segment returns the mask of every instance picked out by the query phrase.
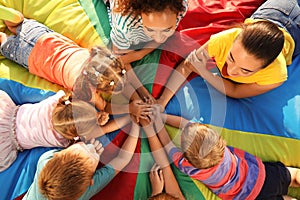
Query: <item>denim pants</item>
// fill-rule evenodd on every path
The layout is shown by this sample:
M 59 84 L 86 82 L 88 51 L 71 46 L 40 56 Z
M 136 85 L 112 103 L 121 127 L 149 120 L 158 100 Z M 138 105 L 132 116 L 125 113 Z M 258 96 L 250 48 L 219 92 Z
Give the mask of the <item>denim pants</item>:
M 275 23 L 279 26 L 283 28 L 288 32 L 289 32 L 295 42 L 295 49 L 293 54 L 293 58 L 294 57 L 300 53 L 300 9 L 299 4 L 300 0 L 268 0 L 260 6 L 253 14 L 250 18 L 259 19 L 263 19 L 271 21 Z
M 44 33 L 54 32 L 44 25 L 34 20 L 24 19 L 24 21 L 17 27 L 16 34 L 9 37 L 8 37 L 7 41 L 1 44 L 0 53 L 5 57 L 19 64 L 28 69 L 28 59 L 32 49 L 35 45 L 37 41 Z

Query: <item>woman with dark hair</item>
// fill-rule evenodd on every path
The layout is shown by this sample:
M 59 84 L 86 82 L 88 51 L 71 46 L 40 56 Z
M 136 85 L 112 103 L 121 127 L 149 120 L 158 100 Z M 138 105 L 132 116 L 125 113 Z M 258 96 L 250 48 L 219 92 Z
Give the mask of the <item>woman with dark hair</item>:
M 165 42 L 169 37 L 173 35 L 180 21 L 184 16 L 187 10 L 187 0 L 166 0 L 162 1 L 142 0 L 109 0 L 107 3 L 110 13 L 112 30 L 111 31 L 110 36 L 112 43 L 112 50 L 114 54 L 119 56 L 119 57 L 125 65 L 125 70 L 130 71 L 131 67 L 130 63 L 141 59 Z M 137 90 L 138 93 L 143 100 L 149 103 L 153 103 L 155 99 L 149 93 L 142 85 L 134 73 L 130 73 L 133 75 L 128 77 L 129 80 Z
M 297 0 L 285 1 L 268 0 L 258 8 L 258 10 L 239 27 L 229 29 L 213 35 L 202 47 L 191 52 L 184 62 L 180 64 L 171 76 L 166 86 L 165 90 L 158 101 L 164 108 L 168 102 L 187 77 L 193 72 L 197 73 L 210 84 L 219 91 L 233 98 L 244 98 L 258 95 L 269 91 L 278 87 L 287 80 L 287 65 L 291 65 L 293 57 L 299 54 L 300 48 L 299 42 L 300 36 L 300 9 Z M 213 58 L 221 76 L 217 76 L 207 69 L 206 65 L 208 60 Z

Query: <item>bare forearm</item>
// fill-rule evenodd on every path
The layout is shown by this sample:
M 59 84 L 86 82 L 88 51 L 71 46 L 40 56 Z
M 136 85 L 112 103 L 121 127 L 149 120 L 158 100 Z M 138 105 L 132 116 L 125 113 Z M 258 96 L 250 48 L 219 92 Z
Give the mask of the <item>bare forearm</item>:
M 174 115 L 166 114 L 164 114 L 165 121 L 167 124 L 177 128 L 184 128 L 185 126 L 185 125 L 190 121 L 182 117 Z
M 129 113 L 129 104 L 116 104 L 108 103 L 105 108 L 105 112 L 108 112 L 110 114 L 120 114 Z
M 127 115 L 117 118 L 114 119 L 109 121 L 108 123 L 101 127 L 103 132 L 106 133 L 108 133 L 119 129 L 123 127 L 129 123 L 130 121 L 130 116 L 128 115 Z
M 133 125 L 131 129 L 130 133 L 127 138 L 124 142 L 116 158 L 113 159 L 110 163 L 116 171 L 117 174 L 120 171 L 129 163 L 133 156 L 138 141 L 139 133 L 139 128 L 137 125 Z
M 188 68 L 185 67 L 185 62 L 183 61 L 172 73 L 169 78 L 162 94 L 159 99 L 160 104 L 164 107 L 166 107 L 167 104 L 174 95 L 186 80 L 189 75 L 190 75 L 192 71 Z
M 170 194 L 181 199 L 185 199 L 180 189 L 180 188 L 171 168 L 169 161 L 163 146 L 162 145 L 155 132 L 152 123 L 144 128 L 146 134 L 148 138 L 148 140 L 150 147 L 154 160 L 160 167 L 162 169 L 165 182 L 165 191 Z
M 154 159 L 157 164 L 162 168 L 169 166 L 169 161 L 165 151 L 160 141 L 155 133 L 155 132 L 150 129 L 144 128 L 145 131 L 148 138 L 149 145 Z
M 256 83 L 236 83 L 229 80 L 227 80 L 217 75 L 212 74 L 211 72 L 206 69 L 205 69 L 198 73 L 203 77 L 203 78 L 217 90 L 225 95 L 226 95 L 233 98 L 245 98 L 259 95 L 269 91 L 281 85 L 283 83 L 278 83 L 267 85 L 259 85 Z
M 172 195 L 173 196 L 179 198 L 180 200 L 184 200 L 185 198 L 182 193 L 175 176 L 170 165 L 168 165 L 168 166 L 162 169 L 165 182 L 165 192 Z
M 146 44 L 142 49 L 133 51 L 130 52 L 121 56 L 121 58 L 124 64 L 128 64 L 133 62 L 136 61 L 140 60 L 148 54 L 155 50 L 156 48 L 160 46 L 161 45 L 155 42 L 150 42 Z

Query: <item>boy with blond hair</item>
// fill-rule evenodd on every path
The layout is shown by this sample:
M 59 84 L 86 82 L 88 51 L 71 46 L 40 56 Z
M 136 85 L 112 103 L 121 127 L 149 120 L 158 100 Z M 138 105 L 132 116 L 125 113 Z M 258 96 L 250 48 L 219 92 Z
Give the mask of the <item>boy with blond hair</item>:
M 179 170 L 193 178 L 199 180 L 218 196 L 222 199 L 293 199 L 287 195 L 288 187 L 300 187 L 300 169 L 297 168 L 287 167 L 281 162 L 264 162 L 257 157 L 237 148 L 226 146 L 226 142 L 217 132 L 205 125 L 196 122 L 192 123 L 177 116 L 167 115 L 157 113 L 155 124 L 159 138 L 169 156 Z M 181 150 L 176 147 L 170 138 L 164 126 L 163 120 L 170 125 L 183 128 L 181 135 Z

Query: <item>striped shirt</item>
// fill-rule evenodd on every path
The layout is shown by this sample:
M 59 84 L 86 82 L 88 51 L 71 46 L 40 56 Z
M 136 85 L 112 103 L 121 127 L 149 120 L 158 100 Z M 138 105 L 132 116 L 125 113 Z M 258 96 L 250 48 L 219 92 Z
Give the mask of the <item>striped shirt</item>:
M 206 169 L 200 169 L 196 168 L 184 158 L 178 148 L 174 147 L 169 153 L 170 158 L 173 160 L 175 165 L 179 170 L 193 178 L 200 181 L 204 184 L 222 199 L 255 199 L 260 192 L 264 183 L 265 177 L 265 170 L 264 165 L 261 160 L 254 156 L 246 152 L 236 148 L 230 147 L 226 148 L 224 155 L 220 163 L 210 168 Z
M 110 18 L 111 22 L 112 29 L 110 33 L 110 37 L 112 41 L 113 44 L 119 49 L 129 49 L 129 48 L 134 46 L 137 48 L 142 48 L 137 46 L 143 44 L 149 42 L 153 40 L 152 38 L 146 35 L 143 29 L 143 25 L 141 16 L 134 16 L 129 14 L 129 15 L 122 16 L 120 13 L 113 12 L 111 11 L 110 15 L 111 19 Z M 177 21 L 177 25 L 187 12 L 188 6 L 187 0 L 183 0 L 184 10 L 178 14 Z M 110 0 L 110 10 L 114 10 L 113 9 L 114 5 L 114 0 Z

